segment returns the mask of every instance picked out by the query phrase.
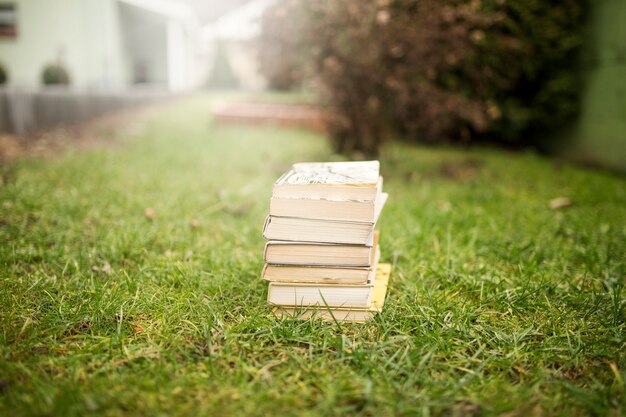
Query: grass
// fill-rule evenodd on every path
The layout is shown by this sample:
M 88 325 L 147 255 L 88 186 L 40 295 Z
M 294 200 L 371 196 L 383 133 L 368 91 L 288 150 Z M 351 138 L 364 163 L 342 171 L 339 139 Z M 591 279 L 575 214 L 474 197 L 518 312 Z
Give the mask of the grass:
M 215 126 L 208 119 L 209 97 L 198 97 L 150 110 L 130 125 L 107 133 L 118 146 L 71 152 L 54 159 L 26 159 L 13 164 L 15 181 L 0 189 L 0 414 L 9 416 L 74 415 L 302 415 L 306 416 L 367 415 L 477 416 L 576 415 L 620 416 L 626 414 L 626 342 L 624 273 L 626 193 L 624 178 L 553 163 L 537 156 L 484 149 L 465 151 L 393 145 L 386 148 L 380 162 L 390 199 L 380 222 L 383 258 L 394 265 L 385 312 L 364 326 L 274 318 L 265 304 L 267 285 L 259 280 L 263 246 L 261 230 L 273 181 L 295 161 L 337 159 L 323 139 L 311 133 L 269 127 Z M 574 205 L 564 210 L 549 210 L 549 199 L 568 196 Z

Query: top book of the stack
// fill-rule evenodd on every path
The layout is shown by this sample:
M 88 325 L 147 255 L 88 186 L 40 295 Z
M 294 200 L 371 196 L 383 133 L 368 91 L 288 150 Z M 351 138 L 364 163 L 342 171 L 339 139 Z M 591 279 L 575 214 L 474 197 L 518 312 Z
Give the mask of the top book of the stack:
M 379 174 L 379 161 L 364 161 L 362 162 L 303 163 L 294 164 L 292 168 L 277 180 L 273 188 L 273 197 L 281 199 L 312 199 L 349 200 L 367 202 L 375 201 L 382 187 L 382 178 Z

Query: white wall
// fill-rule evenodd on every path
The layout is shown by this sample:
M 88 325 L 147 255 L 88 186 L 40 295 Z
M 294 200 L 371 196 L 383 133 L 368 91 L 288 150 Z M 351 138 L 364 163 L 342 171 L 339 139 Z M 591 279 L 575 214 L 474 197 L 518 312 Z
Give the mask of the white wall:
M 133 86 L 138 80 L 139 67 L 143 67 L 145 82 L 155 86 L 167 87 L 169 78 L 167 56 L 167 20 L 164 16 L 127 4 L 120 3 L 118 8 L 120 17 L 122 52 L 124 56 L 124 68 L 126 76 L 126 83 Z
M 12 39 L 0 39 L 0 61 L 8 68 L 10 85 L 33 87 L 41 86 L 41 74 L 45 65 L 60 59 L 68 70 L 73 86 L 96 89 L 121 87 L 123 83 L 122 76 L 121 56 L 119 52 L 119 32 L 114 0 L 14 0 L 17 10 L 17 36 Z
M 148 0 L 19 0 L 13 0 L 16 5 L 18 25 L 16 37 L 11 39 L 0 38 L 0 61 L 9 72 L 9 85 L 33 88 L 41 86 L 41 74 L 45 65 L 60 59 L 70 74 L 72 87 L 99 91 L 110 91 L 128 87 L 134 84 L 138 62 L 146 62 L 150 84 L 174 90 L 190 89 L 198 85 L 197 67 L 198 63 L 197 39 L 199 26 L 183 3 Z M 164 6 L 160 8 L 141 8 L 149 5 Z M 173 10 L 163 8 L 169 4 Z

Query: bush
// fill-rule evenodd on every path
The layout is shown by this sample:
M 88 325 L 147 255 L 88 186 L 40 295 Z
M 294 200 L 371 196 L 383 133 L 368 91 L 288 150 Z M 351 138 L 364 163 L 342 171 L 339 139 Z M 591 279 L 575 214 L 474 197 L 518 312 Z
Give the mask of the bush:
M 382 141 L 397 135 L 425 142 L 462 142 L 488 140 L 525 145 L 533 144 L 536 132 L 557 128 L 577 116 L 580 81 L 576 68 L 578 51 L 582 43 L 581 29 L 585 13 L 585 6 L 578 0 L 560 0 L 548 3 L 537 0 L 474 0 L 470 2 L 447 0 L 383 0 L 365 2 L 358 0 L 309 2 L 302 0 L 282 1 L 268 13 L 266 27 L 275 27 L 287 19 L 296 29 L 283 43 L 293 43 L 297 46 L 283 49 L 301 56 L 286 61 L 300 62 L 321 88 L 323 102 L 332 110 L 331 130 L 338 151 L 346 153 L 357 152 L 375 156 Z
M 70 79 L 69 75 L 67 71 L 63 65 L 59 63 L 53 63 L 45 66 L 42 75 L 42 83 L 45 85 L 70 85 Z
M 263 16 L 261 20 L 261 34 L 258 41 L 259 57 L 259 69 L 266 79 L 270 88 L 276 90 L 290 90 L 301 86 L 304 78 L 304 56 L 298 51 L 300 40 L 298 36 L 301 19 L 297 19 L 294 12 L 287 13 L 285 7 L 270 8 Z
M 540 0 L 509 1 L 502 6 L 486 3 L 487 8 L 501 8 L 507 17 L 498 29 L 483 46 L 480 52 L 481 61 L 489 68 L 500 74 L 501 83 L 488 91 L 490 101 L 496 104 L 501 115 L 489 128 L 504 141 L 545 147 L 550 145 L 536 142 L 548 137 L 553 131 L 571 123 L 579 115 L 583 80 L 580 57 L 584 39 L 585 18 L 590 10 L 585 0 L 562 0 L 551 2 Z M 504 35 L 517 46 L 512 52 L 503 41 Z
M 7 83 L 8 81 L 8 74 L 4 66 L 5 65 L 0 64 L 0 85 L 3 85 Z

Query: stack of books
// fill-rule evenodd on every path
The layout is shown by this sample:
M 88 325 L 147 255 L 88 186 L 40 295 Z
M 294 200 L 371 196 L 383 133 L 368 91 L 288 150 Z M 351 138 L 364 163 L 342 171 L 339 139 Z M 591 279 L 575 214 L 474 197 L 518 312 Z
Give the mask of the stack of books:
M 308 163 L 296 164 L 275 182 L 269 212 L 262 234 L 267 241 L 264 255 L 266 264 L 261 277 L 269 282 L 268 303 L 275 306 L 275 314 L 307 318 L 313 315 L 318 318 L 361 322 L 382 310 L 390 271 L 390 265 L 379 264 L 380 250 L 375 226 L 388 197 L 382 190 L 383 180 L 379 173 L 379 161 L 360 162 Z

